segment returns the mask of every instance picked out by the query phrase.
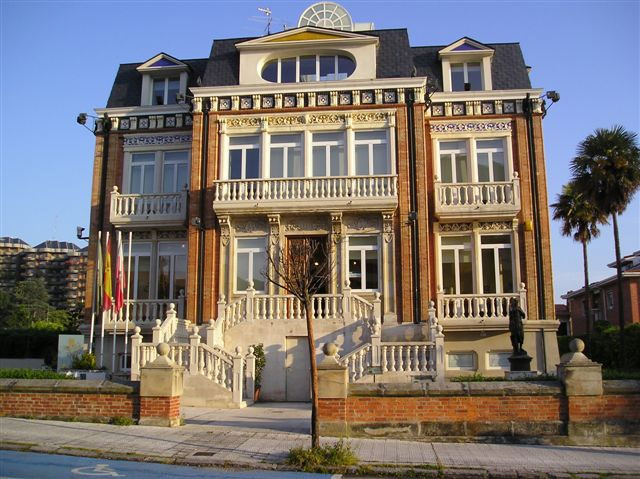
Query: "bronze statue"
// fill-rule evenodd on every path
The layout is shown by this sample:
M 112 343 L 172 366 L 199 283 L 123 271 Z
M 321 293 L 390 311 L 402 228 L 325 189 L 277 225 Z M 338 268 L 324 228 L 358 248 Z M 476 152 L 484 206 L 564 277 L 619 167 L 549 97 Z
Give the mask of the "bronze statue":
M 523 348 L 524 336 L 524 329 L 522 320 L 525 318 L 525 312 L 519 307 L 517 299 L 511 298 L 509 305 L 509 329 L 511 334 L 510 337 L 513 350 L 513 355 L 527 355 Z

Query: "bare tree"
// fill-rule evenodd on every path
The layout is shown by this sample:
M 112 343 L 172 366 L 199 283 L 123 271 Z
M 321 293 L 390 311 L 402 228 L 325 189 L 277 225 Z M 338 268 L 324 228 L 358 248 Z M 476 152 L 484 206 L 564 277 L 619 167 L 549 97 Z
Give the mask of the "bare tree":
M 286 248 L 277 247 L 273 255 L 268 255 L 268 266 L 265 276 L 266 280 L 281 288 L 299 300 L 303 305 L 306 321 L 309 356 L 311 371 L 312 409 L 312 447 L 319 447 L 318 418 L 318 381 L 315 348 L 312 305 L 313 295 L 317 294 L 327 287 L 334 269 L 325 238 L 303 237 L 305 238 L 292 238 L 287 241 Z

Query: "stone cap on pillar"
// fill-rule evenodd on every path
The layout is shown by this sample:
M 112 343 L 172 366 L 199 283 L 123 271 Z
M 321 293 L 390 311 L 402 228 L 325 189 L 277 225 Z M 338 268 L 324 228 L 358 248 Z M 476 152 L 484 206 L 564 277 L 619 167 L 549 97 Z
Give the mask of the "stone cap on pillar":
M 563 354 L 560 360 L 561 365 L 569 366 L 578 365 L 583 366 L 596 365 L 600 364 L 589 359 L 583 352 L 585 348 L 585 343 L 580 339 L 576 338 L 571 341 L 569 345 L 570 352 Z
M 325 356 L 322 361 L 317 365 L 318 369 L 327 370 L 338 370 L 345 369 L 348 367 L 340 363 L 337 354 L 338 348 L 336 344 L 330 342 L 324 344 L 323 349 Z
M 585 346 L 583 341 L 579 339 L 573 339 L 570 344 L 570 352 L 565 354 L 561 357 L 561 361 L 557 368 L 558 377 L 565 387 L 565 392 L 567 396 L 594 396 L 603 394 L 602 375 L 602 371 L 601 364 L 590 360 L 583 352 Z
M 155 360 L 150 362 L 146 364 L 143 368 L 156 369 L 184 369 L 178 365 L 168 357 L 170 350 L 170 346 L 166 343 L 159 343 L 156 348 L 157 352 L 157 356 Z
M 140 397 L 172 397 L 181 396 L 183 392 L 183 374 L 184 368 L 175 364 L 168 356 L 171 347 L 165 343 L 160 343 L 157 347 L 158 357 L 154 360 L 141 368 L 140 387 Z

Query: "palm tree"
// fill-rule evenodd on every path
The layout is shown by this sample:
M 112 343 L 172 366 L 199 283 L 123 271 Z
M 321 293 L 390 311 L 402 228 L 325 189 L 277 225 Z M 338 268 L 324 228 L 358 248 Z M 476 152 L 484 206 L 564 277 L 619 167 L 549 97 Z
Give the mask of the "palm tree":
M 582 244 L 583 255 L 585 303 L 587 344 L 590 344 L 592 315 L 591 310 L 591 297 L 589 283 L 587 244 L 600 233 L 597 224 L 606 222 L 606 216 L 601 213 L 590 203 L 588 199 L 577 187 L 575 181 L 571 181 L 563 187 L 562 193 L 557 196 L 557 202 L 551 205 L 554 210 L 553 219 L 562 221 L 561 233 L 565 236 L 572 236 L 574 240 Z
M 624 212 L 634 194 L 640 187 L 640 149 L 637 142 L 637 134 L 617 125 L 610 129 L 596 129 L 594 133 L 588 136 L 578 145 L 577 156 L 570 162 L 577 186 L 599 210 L 603 214 L 612 218 L 614 237 L 617 274 L 618 298 L 618 315 L 620 330 L 620 342 L 621 352 L 624 352 L 624 323 L 621 260 L 617 217 Z

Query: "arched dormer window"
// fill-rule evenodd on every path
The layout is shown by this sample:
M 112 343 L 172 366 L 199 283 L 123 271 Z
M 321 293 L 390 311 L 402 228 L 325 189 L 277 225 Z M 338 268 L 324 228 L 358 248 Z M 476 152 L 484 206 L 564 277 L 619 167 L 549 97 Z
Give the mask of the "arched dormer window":
M 269 82 L 278 83 L 311 82 L 316 81 L 333 81 L 347 79 L 354 71 L 356 66 L 355 62 L 352 58 L 345 55 L 335 54 L 317 54 L 313 55 L 307 55 L 286 57 L 274 59 L 267 62 L 263 67 L 261 73 L 262 79 Z

